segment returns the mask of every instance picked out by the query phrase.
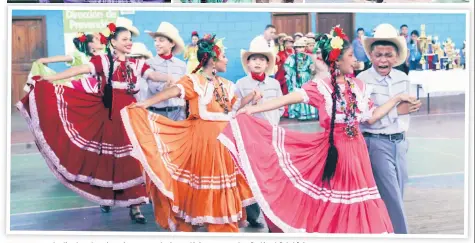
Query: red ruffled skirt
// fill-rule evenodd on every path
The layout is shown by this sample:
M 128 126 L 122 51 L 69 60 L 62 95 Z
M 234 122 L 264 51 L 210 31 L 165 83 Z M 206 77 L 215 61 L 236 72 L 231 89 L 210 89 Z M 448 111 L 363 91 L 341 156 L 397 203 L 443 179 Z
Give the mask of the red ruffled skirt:
M 362 133 L 351 139 L 345 135 L 342 124 L 337 124 L 334 134 L 335 138 L 335 144 L 339 153 L 338 162 L 335 175 L 330 184 L 322 182 L 322 176 L 329 146 L 328 133 L 303 133 L 285 130 L 281 127 L 269 125 L 266 121 L 246 115 L 239 115 L 236 119 L 231 121 L 218 138 L 230 151 L 240 168 L 246 176 L 255 198 L 266 216 L 271 222 L 271 231 L 322 233 L 393 233 L 393 228 L 385 205 L 381 198 L 375 183 L 367 149 Z
M 47 81 L 36 82 L 35 87 L 16 105 L 27 122 L 30 130 L 34 135 L 36 143 L 48 166 L 59 181 L 74 192 L 89 200 L 104 206 L 118 206 L 125 207 L 149 202 L 145 189 L 142 169 L 139 162 L 135 158 L 131 157 L 132 147 L 127 135 L 120 116 L 120 109 L 134 102 L 135 98 L 121 90 L 114 90 L 114 106 L 111 119 L 109 119 L 109 110 L 104 107 L 101 96 L 97 94 L 90 94 L 59 85 L 53 85 Z

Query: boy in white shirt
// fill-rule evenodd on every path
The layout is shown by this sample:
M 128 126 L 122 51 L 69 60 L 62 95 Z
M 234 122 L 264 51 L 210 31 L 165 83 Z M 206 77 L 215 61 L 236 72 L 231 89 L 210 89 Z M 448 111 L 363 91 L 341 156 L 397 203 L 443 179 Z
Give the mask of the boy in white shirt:
M 262 102 L 282 96 L 282 93 L 279 81 L 268 76 L 273 74 L 273 68 L 275 65 L 275 57 L 271 48 L 270 49 L 264 41 L 256 41 L 251 43 L 249 51 L 241 50 L 241 60 L 244 70 L 247 75 L 236 82 L 236 93 L 237 97 L 245 100 L 241 100 L 241 106 L 250 105 L 257 102 Z M 255 116 L 264 119 L 273 125 L 278 125 L 285 109 L 283 107 L 276 110 L 253 114 Z M 263 97 L 254 97 L 251 93 L 258 93 L 258 95 Z

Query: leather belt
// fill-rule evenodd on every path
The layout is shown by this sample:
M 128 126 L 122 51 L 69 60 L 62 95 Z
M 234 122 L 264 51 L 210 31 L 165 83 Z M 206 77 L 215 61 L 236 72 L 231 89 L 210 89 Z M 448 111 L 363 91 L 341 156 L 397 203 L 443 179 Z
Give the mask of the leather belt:
M 363 134 L 364 137 L 368 137 L 381 138 L 386 139 L 392 141 L 400 141 L 405 139 L 405 134 L 404 132 L 400 133 L 390 134 L 376 134 L 365 132 Z
M 177 110 L 181 108 L 181 107 L 176 106 L 174 107 L 169 107 L 159 108 L 151 107 L 147 108 L 151 111 L 156 112 L 169 112 Z

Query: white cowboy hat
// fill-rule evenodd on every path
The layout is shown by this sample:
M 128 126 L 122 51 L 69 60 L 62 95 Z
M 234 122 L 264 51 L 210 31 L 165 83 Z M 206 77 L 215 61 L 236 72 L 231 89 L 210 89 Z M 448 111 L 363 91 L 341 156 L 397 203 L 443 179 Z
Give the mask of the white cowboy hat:
M 399 35 L 398 31 L 390 24 L 380 24 L 374 29 L 374 33 L 373 37 L 363 37 L 363 45 L 367 56 L 370 57 L 371 49 L 372 44 L 378 41 L 386 41 L 395 44 L 398 50 L 398 59 L 394 66 L 398 66 L 406 62 L 407 54 L 407 46 L 406 41 L 404 37 Z
M 173 50 L 173 54 L 176 55 L 182 53 L 185 47 L 185 44 L 182 38 L 180 37 L 178 29 L 170 23 L 168 22 L 161 22 L 156 32 L 146 30 L 145 33 L 149 34 L 150 36 L 154 38 L 158 36 L 162 36 L 166 37 L 170 39 L 174 42 L 175 46 Z
M 316 37 L 315 33 L 311 32 L 310 32 L 306 34 L 305 37 L 315 39 Z
M 269 47 L 267 42 L 263 40 L 259 40 L 257 41 L 252 41 L 248 51 L 244 50 L 241 50 L 241 62 L 244 70 L 246 74 L 247 74 L 251 73 L 247 65 L 248 59 L 251 55 L 258 54 L 263 55 L 268 58 L 268 66 L 266 70 L 264 72 L 268 75 L 274 75 L 275 57 L 272 49 L 270 48 Z
M 305 37 L 301 37 L 301 38 L 296 41 L 295 41 L 293 46 L 296 47 L 306 47 L 307 45 L 307 38 Z
M 148 50 L 146 46 L 142 43 L 138 42 L 134 42 L 132 46 L 132 48 L 131 53 L 127 56 L 134 57 L 138 57 L 143 56 L 147 58 L 148 59 L 153 57 L 153 56 L 152 52 Z
M 122 27 L 127 29 L 128 30 L 132 33 L 132 36 L 136 36 L 135 37 L 140 35 L 139 31 L 134 25 L 133 27 L 133 22 L 129 19 L 122 17 L 118 17 L 115 23 L 116 27 Z
M 305 37 L 306 46 L 307 45 L 316 44 L 316 40 L 313 38 Z

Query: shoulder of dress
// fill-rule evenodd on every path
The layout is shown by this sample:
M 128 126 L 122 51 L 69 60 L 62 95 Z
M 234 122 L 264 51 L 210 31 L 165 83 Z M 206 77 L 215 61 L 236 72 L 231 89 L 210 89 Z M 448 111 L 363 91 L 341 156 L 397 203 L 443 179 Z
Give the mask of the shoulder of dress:
M 364 89 L 366 85 L 365 82 L 358 78 L 352 78 L 352 80 L 361 90 L 365 90 Z
M 233 84 L 235 83 L 227 79 L 220 76 L 219 75 L 219 79 L 222 80 L 220 81 L 227 85 L 229 84 Z

